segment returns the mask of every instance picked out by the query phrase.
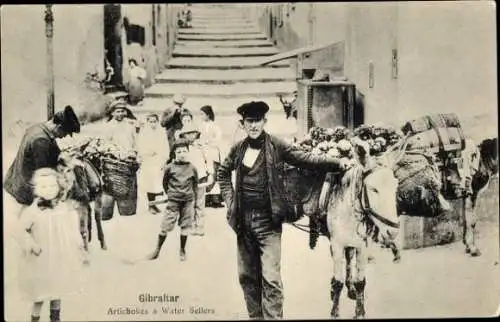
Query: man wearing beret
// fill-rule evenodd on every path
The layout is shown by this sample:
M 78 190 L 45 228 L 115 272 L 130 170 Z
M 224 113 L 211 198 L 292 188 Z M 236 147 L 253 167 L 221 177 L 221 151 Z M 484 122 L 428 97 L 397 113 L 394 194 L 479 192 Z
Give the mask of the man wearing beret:
M 76 115 L 72 107 L 68 105 L 63 110 L 56 113 L 51 120 L 43 123 L 33 125 L 27 129 L 23 137 L 16 156 L 6 175 L 4 183 L 4 188 L 8 194 L 14 198 L 18 207 L 14 211 L 19 217 L 24 207 L 31 205 L 34 199 L 31 182 L 32 177 L 34 172 L 41 168 L 49 168 L 56 169 L 59 157 L 61 152 L 55 138 L 60 138 L 80 132 L 80 124 Z
M 295 215 L 294 207 L 284 199 L 285 192 L 283 179 L 285 163 L 304 168 L 317 169 L 327 172 L 342 171 L 347 167 L 336 158 L 314 155 L 299 150 L 280 139 L 263 131 L 266 120 L 265 115 L 270 108 L 264 101 L 243 104 L 236 110 L 242 117 L 241 124 L 248 136 L 234 145 L 218 171 L 218 179 L 228 209 L 227 218 L 229 224 L 237 235 L 238 263 L 239 282 L 243 290 L 249 317 L 259 319 L 278 319 L 283 317 L 283 288 L 281 278 L 281 242 L 282 224 Z M 233 190 L 231 179 L 231 171 L 236 171 L 236 184 Z

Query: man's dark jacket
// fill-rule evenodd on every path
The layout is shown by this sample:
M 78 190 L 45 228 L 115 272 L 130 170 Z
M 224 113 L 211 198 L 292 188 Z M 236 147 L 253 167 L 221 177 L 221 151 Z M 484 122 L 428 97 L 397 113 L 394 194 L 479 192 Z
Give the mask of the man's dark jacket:
M 33 174 L 38 169 L 47 167 L 55 169 L 58 163 L 58 159 L 61 152 L 53 135 L 44 124 L 37 124 L 28 128 L 23 138 L 17 153 L 16 157 L 8 171 L 4 183 L 4 188 L 10 194 L 20 203 L 26 205 L 31 205 L 34 199 L 33 192 L 33 188 L 31 182 Z
M 175 131 L 180 130 L 182 127 L 181 117 L 183 112 L 188 110 L 183 108 L 179 109 L 177 107 L 173 107 L 169 109 L 166 109 L 163 113 L 160 121 L 160 125 L 166 129 L 169 146 L 172 154 L 174 138 Z
M 266 166 L 267 170 L 269 195 L 271 203 L 272 219 L 274 224 L 279 225 L 285 222 L 286 218 L 294 216 L 294 205 L 287 202 L 285 195 L 284 178 L 285 163 L 302 168 L 315 169 L 319 171 L 330 172 L 336 172 L 341 170 L 339 159 L 330 157 L 325 155 L 315 155 L 302 151 L 274 136 L 265 133 L 264 145 Z M 219 169 L 217 178 L 228 209 L 227 218 L 229 225 L 238 233 L 241 224 L 240 219 L 240 194 L 242 162 L 248 143 L 248 138 L 235 144 L 231 149 L 228 155 Z M 231 179 L 231 172 L 236 169 L 236 183 L 234 191 L 233 190 Z

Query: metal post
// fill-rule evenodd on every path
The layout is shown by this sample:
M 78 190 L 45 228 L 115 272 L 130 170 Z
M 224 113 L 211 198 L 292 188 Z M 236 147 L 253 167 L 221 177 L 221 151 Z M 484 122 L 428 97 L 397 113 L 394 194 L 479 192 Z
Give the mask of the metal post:
M 46 4 L 45 15 L 45 29 L 46 33 L 47 53 L 46 51 L 47 57 L 47 114 L 48 120 L 52 118 L 54 114 L 54 79 L 53 56 L 53 23 L 54 19 L 51 4 Z

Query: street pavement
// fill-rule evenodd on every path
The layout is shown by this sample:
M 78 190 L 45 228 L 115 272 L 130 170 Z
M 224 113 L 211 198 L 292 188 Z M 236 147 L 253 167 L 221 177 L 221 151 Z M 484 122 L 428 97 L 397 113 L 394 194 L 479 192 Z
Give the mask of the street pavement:
M 187 249 L 187 261 L 179 262 L 179 230 L 174 230 L 168 237 L 159 260 L 149 262 L 140 260 L 154 248 L 162 215 L 150 215 L 144 208 L 134 217 L 117 217 L 103 223 L 109 250 L 103 252 L 94 241 L 91 246 L 91 263 L 86 272 L 86 283 L 82 294 L 63 299 L 62 321 L 163 320 L 185 320 L 246 319 L 245 308 L 237 277 L 235 236 L 225 222 L 225 209 L 207 208 L 206 236 L 200 237 L 189 237 Z M 475 258 L 466 256 L 460 243 L 437 247 L 403 251 L 403 260 L 397 264 L 392 263 L 390 251 L 372 248 L 376 261 L 368 266 L 366 298 L 367 318 L 405 318 L 493 316 L 499 304 L 498 265 L 498 222 L 481 224 L 479 244 L 483 251 L 483 256 Z M 330 308 L 329 285 L 332 269 L 327 240 L 322 238 L 315 250 L 309 250 L 307 234 L 287 224 L 283 232 L 282 272 L 285 294 L 285 318 L 294 319 L 328 318 Z M 21 300 L 19 293 L 10 284 L 6 291 L 6 321 L 23 321 L 29 316 L 29 303 Z M 179 297 L 179 303 L 139 303 L 138 296 L 147 293 L 158 295 L 166 294 Z M 353 317 L 354 302 L 347 299 L 344 291 L 341 300 L 341 318 Z M 145 309 L 149 314 L 110 314 L 110 308 L 128 308 Z M 183 314 L 163 313 L 162 308 L 166 307 L 184 309 Z M 191 307 L 201 307 L 211 311 L 207 313 L 189 313 Z M 6 258 L 5 263 L 13 263 Z M 126 261 L 136 261 L 133 265 Z
M 138 261 L 133 265 L 129 262 L 144 258 L 155 246 L 161 218 L 147 213 L 143 193 L 140 193 L 140 207 L 137 215 L 132 217 L 117 217 L 103 223 L 109 250 L 102 252 L 95 240 L 91 245 L 91 265 L 86 269 L 84 289 L 81 294 L 63 298 L 62 321 L 166 320 L 179 320 L 246 319 L 246 313 L 243 295 L 238 283 L 236 260 L 236 238 L 224 220 L 226 209 L 207 208 L 206 236 L 189 238 L 187 247 L 188 257 L 186 262 L 179 262 L 179 233 L 177 229 L 169 235 L 160 258 L 154 262 Z M 474 259 L 466 255 L 460 242 L 442 246 L 403 251 L 402 261 L 394 265 L 390 252 L 376 247 L 371 250 L 377 260 L 368 266 L 366 297 L 367 318 L 414 318 L 491 316 L 496 315 L 500 301 L 499 266 L 498 178 L 481 197 L 478 206 L 479 228 L 479 246 L 484 254 Z M 282 272 L 285 294 L 284 317 L 290 319 L 328 318 L 331 304 L 329 290 L 332 268 L 327 239 L 321 238 L 316 250 L 309 250 L 307 234 L 287 224 L 283 232 Z M 23 277 L 17 274 L 17 254 L 12 240 L 7 239 L 4 230 L 5 321 L 23 321 L 29 317 L 30 304 L 21 298 L 16 282 Z M 237 123 L 236 107 L 250 98 L 219 99 L 188 98 L 186 105 L 199 118 L 198 108 L 204 104 L 212 104 L 216 110 L 216 120 L 222 130 L 225 148 L 245 135 Z M 298 127 L 293 120 L 286 120 L 278 99 L 266 99 L 270 107 L 266 130 L 283 138 L 291 138 Z M 161 309 L 166 306 L 161 303 L 139 303 L 138 296 L 145 293 L 156 295 L 167 294 L 180 297 L 180 303 L 169 305 L 170 309 L 185 309 L 183 313 L 163 313 Z M 159 113 L 172 102 L 164 99 L 147 99 L 142 106 L 135 107 L 133 112 L 141 118 L 151 111 Z M 340 313 L 342 318 L 352 318 L 355 303 L 347 299 L 345 291 L 342 295 Z M 5 171 L 15 154 L 17 141 L 3 146 Z M 110 309 L 145 308 L 149 314 L 111 314 Z M 97 123 L 83 126 L 82 135 L 98 133 L 105 124 Z M 10 220 L 9 205 L 4 205 L 4 227 L 9 228 Z M 189 313 L 190 306 L 207 308 L 207 313 Z M 44 314 L 48 314 L 48 308 L 44 307 Z
M 103 225 L 108 245 L 108 251 L 100 250 L 95 240 L 91 245 L 91 265 L 86 269 L 84 289 L 81 294 L 63 298 L 62 321 L 165 320 L 247 319 L 242 292 L 238 283 L 236 260 L 236 240 L 225 219 L 226 208 L 206 210 L 206 235 L 202 237 L 189 237 L 186 262 L 179 262 L 179 230 L 174 230 L 168 237 L 160 258 L 151 262 L 141 260 L 154 248 L 162 215 L 151 215 L 146 210 L 144 193 L 140 192 L 139 209 L 137 216 L 127 217 L 117 216 Z M 389 251 L 375 247 L 371 250 L 377 260 L 368 266 L 366 297 L 367 318 L 404 318 L 494 316 L 500 302 L 499 283 L 498 181 L 496 180 L 479 201 L 480 233 L 478 243 L 484 254 L 474 259 L 465 255 L 463 247 L 459 242 L 443 246 L 403 251 L 403 260 L 397 264 L 392 263 L 392 256 Z M 328 318 L 331 304 L 329 290 L 332 268 L 327 239 L 321 238 L 316 250 L 309 250 L 307 234 L 289 225 L 285 225 L 282 244 L 282 276 L 285 290 L 284 317 L 290 319 Z M 28 319 L 30 304 L 23 300 L 17 287 L 16 252 L 12 242 L 6 241 L 4 264 L 6 262 L 5 309 L 7 321 L 22 321 Z M 268 122 L 268 131 L 289 138 L 293 131 L 292 121 L 286 119 L 273 100 Z M 227 107 L 226 112 L 218 116 L 217 120 L 224 133 L 227 146 L 243 135 L 237 126 L 237 116 Z M 146 293 L 157 295 L 166 294 L 179 297 L 179 303 L 140 303 L 138 296 Z M 344 291 L 341 300 L 341 318 L 352 318 L 355 302 L 348 300 Z M 85 128 L 84 133 L 96 131 L 103 124 L 95 124 Z M 123 314 L 113 314 L 111 309 L 121 308 Z M 126 308 L 135 309 L 137 314 L 126 313 Z M 167 308 L 168 313 L 163 313 L 162 308 Z M 42 311 L 48 315 L 48 307 Z M 190 308 L 198 309 L 190 313 Z
M 144 262 L 144 258 L 155 246 L 162 216 L 147 213 L 144 192 L 140 191 L 138 214 L 130 217 L 117 216 L 103 224 L 109 250 L 101 251 L 95 238 L 91 245 L 91 263 L 82 277 L 85 281 L 81 293 L 62 299 L 62 321 L 230 320 L 247 318 L 243 295 L 238 282 L 236 256 L 236 237 L 225 221 L 226 208 L 206 209 L 206 235 L 202 237 L 189 237 L 186 262 L 179 261 L 179 232 L 177 228 L 168 236 L 159 260 Z M 479 200 L 478 212 L 480 220 L 478 244 L 484 254 L 474 259 L 466 255 L 462 244 L 458 242 L 448 245 L 403 251 L 401 263 L 392 263 L 392 255 L 388 250 L 372 247 L 375 262 L 367 266 L 366 300 L 367 318 L 479 317 L 497 315 L 500 301 L 499 266 L 498 178 Z M 236 107 L 259 96 L 264 97 L 270 106 L 267 128 L 270 133 L 289 139 L 296 133 L 297 125 L 293 120 L 286 120 L 276 93 L 293 92 L 287 62 L 280 62 L 265 69 L 257 65 L 255 57 L 239 57 L 219 58 L 221 50 L 207 47 L 229 47 L 236 56 L 244 46 L 260 47 L 268 45 L 265 35 L 204 33 L 196 30 L 230 23 L 235 27 L 245 23 L 240 17 L 221 20 L 214 5 L 210 16 L 193 16 L 198 26 L 179 35 L 178 54 L 185 56 L 197 51 L 215 56 L 209 58 L 175 57 L 169 63 L 170 68 L 158 77 L 157 83 L 146 91 L 148 97 L 142 105 L 132 109 L 140 119 L 150 112 L 160 113 L 172 104 L 166 97 L 182 91 L 188 97 L 186 105 L 198 119 L 200 107 L 208 103 L 214 107 L 216 121 L 222 130 L 225 149 L 244 135 L 237 122 Z M 331 308 L 330 284 L 333 269 L 327 239 L 321 238 L 315 250 L 309 250 L 307 233 L 285 224 L 282 241 L 282 276 L 285 294 L 284 317 L 288 319 L 327 319 Z M 18 288 L 18 249 L 7 233 L 15 231 L 15 223 L 9 210 L 13 205 L 4 205 L 4 293 L 5 321 L 27 321 L 30 313 L 30 303 L 23 299 Z M 14 157 L 20 135 L 3 146 L 4 173 Z M 179 301 L 168 303 L 141 303 L 140 294 L 179 296 Z M 354 313 L 354 302 L 348 299 L 344 290 L 340 305 L 340 318 L 351 318 Z M 97 133 L 104 124 L 85 125 L 84 134 Z M 48 304 L 43 309 L 42 320 L 48 320 Z M 273 78 L 280 78 L 281 84 L 269 82 Z M 476 119 L 471 127 L 482 128 Z M 257 54 L 268 50 L 253 49 Z M 233 98 L 219 99 L 229 94 Z M 215 84 L 214 79 L 224 84 Z

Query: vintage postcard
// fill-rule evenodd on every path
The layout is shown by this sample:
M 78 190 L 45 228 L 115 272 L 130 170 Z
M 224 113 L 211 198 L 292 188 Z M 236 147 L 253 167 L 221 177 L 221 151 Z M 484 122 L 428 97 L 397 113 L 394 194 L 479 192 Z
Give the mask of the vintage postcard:
M 496 5 L 493 1 L 425 2 L 393 2 L 336 2 L 1 5 L 1 20 L 4 295 L 5 321 L 176 321 L 191 320 L 415 318 L 487 317 L 499 315 L 498 113 L 496 31 Z

